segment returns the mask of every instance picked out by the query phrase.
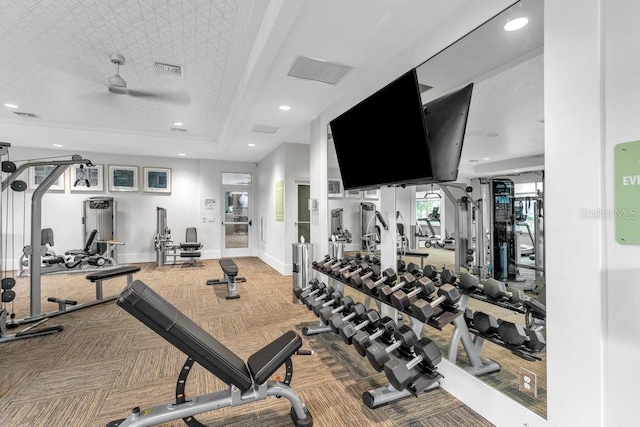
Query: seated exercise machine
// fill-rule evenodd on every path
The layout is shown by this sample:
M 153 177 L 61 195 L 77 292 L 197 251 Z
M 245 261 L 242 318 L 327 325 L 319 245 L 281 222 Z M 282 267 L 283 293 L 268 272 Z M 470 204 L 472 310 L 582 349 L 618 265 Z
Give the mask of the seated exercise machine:
M 219 260 L 220 267 L 222 268 L 224 276 L 222 279 L 214 279 L 206 281 L 206 285 L 227 284 L 228 293 L 226 299 L 236 299 L 240 298 L 238 293 L 236 284 L 239 282 L 246 282 L 246 278 L 238 276 L 238 268 L 231 258 L 223 258 Z
M 167 224 L 167 214 L 166 209 L 157 206 L 157 230 L 155 238 L 155 245 L 157 266 L 162 267 L 166 265 L 179 265 L 179 264 L 191 266 L 195 265 L 195 259 L 201 257 L 202 244 L 198 241 L 197 234 L 197 229 L 194 227 L 187 227 L 185 235 L 185 241 L 180 243 L 174 243 L 171 236 L 171 231 Z M 177 260 L 178 256 L 188 260 L 182 263 Z M 173 259 L 169 262 L 169 258 Z
M 302 345 L 302 338 L 293 331 L 288 331 L 249 357 L 246 363 L 238 356 L 141 281 L 136 280 L 124 289 L 118 299 L 117 304 L 188 356 L 178 377 L 175 401 L 144 409 L 135 406 L 128 418 L 110 422 L 106 427 L 128 427 L 157 425 L 182 418 L 188 426 L 203 426 L 194 416 L 224 407 L 232 407 L 265 399 L 270 396 L 283 397 L 289 400 L 292 406 L 290 414 L 295 426 L 313 426 L 313 419 L 303 401 L 290 385 L 293 369 L 291 357 L 296 354 L 311 354 L 299 350 Z M 185 395 L 186 380 L 194 361 L 229 385 L 227 389 L 187 399 Z M 284 382 L 267 379 L 283 365 L 287 368 Z

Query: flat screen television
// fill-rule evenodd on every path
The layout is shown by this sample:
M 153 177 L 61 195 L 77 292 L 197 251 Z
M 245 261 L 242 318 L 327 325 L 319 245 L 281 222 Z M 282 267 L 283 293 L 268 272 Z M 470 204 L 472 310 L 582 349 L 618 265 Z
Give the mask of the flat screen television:
M 473 82 L 462 88 L 448 93 L 425 104 L 424 112 L 428 133 L 430 150 L 433 166 L 434 182 L 442 182 L 455 181 L 457 178 L 463 144 L 473 88 Z
M 386 185 L 408 185 L 426 182 L 433 182 L 434 177 L 425 117 L 415 70 L 411 70 L 331 121 L 330 126 L 343 184 L 345 190 L 375 188 Z

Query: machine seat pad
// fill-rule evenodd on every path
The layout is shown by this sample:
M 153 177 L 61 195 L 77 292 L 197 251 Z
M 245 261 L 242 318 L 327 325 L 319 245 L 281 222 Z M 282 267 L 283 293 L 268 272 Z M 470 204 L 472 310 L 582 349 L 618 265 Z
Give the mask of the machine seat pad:
M 232 259 L 228 258 L 223 258 L 219 260 L 219 263 L 225 275 L 229 276 L 230 277 L 234 277 L 238 275 L 238 269 L 236 265 Z
M 86 279 L 90 280 L 92 282 L 111 278 L 134 273 L 140 271 L 140 267 L 136 266 L 122 266 L 114 268 L 110 269 L 107 269 L 103 271 L 93 272 L 86 275 Z
M 188 242 L 181 242 L 179 245 L 181 249 L 188 250 L 197 250 L 201 248 L 202 248 L 202 244 L 197 242 L 196 243 Z
M 293 331 L 288 331 L 278 338 L 249 357 L 248 362 L 248 366 L 256 384 L 262 384 L 267 381 L 272 374 L 290 357 L 302 346 L 302 340 L 300 336 Z
M 180 253 L 180 256 L 186 258 L 196 258 L 201 257 L 201 252 L 197 251 L 184 251 Z
M 253 381 L 245 363 L 242 359 L 213 337 L 192 320 L 185 315 L 140 280 L 134 280 L 124 288 L 117 300 L 117 304 L 188 356 L 227 384 L 234 385 L 242 391 L 247 391 L 252 387 Z
M 55 256 L 57 257 L 46 258 L 42 258 L 41 260 L 44 264 L 51 265 L 64 263 L 66 262 L 65 258 L 60 256 Z

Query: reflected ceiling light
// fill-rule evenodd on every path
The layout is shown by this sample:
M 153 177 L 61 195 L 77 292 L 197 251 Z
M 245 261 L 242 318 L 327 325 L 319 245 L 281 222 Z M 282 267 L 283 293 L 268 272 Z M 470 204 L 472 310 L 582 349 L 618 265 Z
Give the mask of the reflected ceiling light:
M 178 156 L 186 156 L 186 154 L 184 153 L 178 153 Z
M 18 105 L 9 103 L 5 103 L 4 106 L 8 108 L 11 108 L 16 109 L 20 107 Z
M 58 148 L 62 148 L 64 146 L 61 144 L 53 144 L 53 146 Z
M 518 30 L 522 28 L 527 25 L 528 22 L 528 18 L 522 17 L 518 18 L 516 18 L 507 22 L 503 27 L 505 31 L 509 31 L 509 32 Z
M 286 105 L 283 105 L 279 106 L 279 109 L 283 111 L 288 111 L 292 108 L 291 107 Z
M 178 126 L 183 126 L 183 122 L 175 121 L 174 120 L 173 125 Z
M 251 147 L 255 147 L 255 144 L 253 143 L 249 143 L 248 146 Z

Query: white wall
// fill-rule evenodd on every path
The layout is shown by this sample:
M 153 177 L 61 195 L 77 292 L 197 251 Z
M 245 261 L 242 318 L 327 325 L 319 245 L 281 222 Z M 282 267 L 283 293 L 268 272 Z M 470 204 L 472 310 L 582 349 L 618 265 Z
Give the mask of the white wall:
M 116 239 L 126 244 L 118 248 L 118 261 L 122 263 L 155 261 L 154 240 L 156 229 L 156 207 L 167 208 L 167 220 L 174 242 L 184 241 L 186 227 L 197 227 L 199 240 L 203 243 L 203 258 L 219 258 L 221 251 L 220 219 L 221 189 L 220 184 L 221 172 L 255 172 L 253 164 L 240 162 L 224 162 L 209 160 L 177 159 L 149 156 L 136 156 L 85 152 L 74 153 L 58 150 L 29 149 L 13 146 L 9 150 L 9 158 L 19 164 L 19 160 L 42 158 L 48 156 L 64 156 L 68 160 L 70 154 L 79 154 L 97 164 L 104 165 L 105 179 L 103 192 L 79 192 L 71 190 L 68 175 L 65 192 L 49 192 L 44 195 L 42 203 L 42 228 L 53 228 L 55 243 L 54 250 L 58 253 L 84 247 L 82 216 L 83 201 L 90 197 L 99 196 L 113 197 L 117 204 L 116 223 Z M 4 196 L 14 200 L 14 222 L 7 235 L 14 244 L 13 251 L 7 250 L 8 257 L 18 259 L 22 253 L 23 246 L 30 243 L 30 204 L 33 191 L 27 189 L 25 201 L 22 194 L 6 192 Z M 108 192 L 108 165 L 139 166 L 140 192 Z M 166 167 L 172 170 L 172 194 L 143 193 L 142 188 L 142 171 L 143 166 Z M 203 223 L 201 218 L 212 216 L 204 208 L 204 198 L 214 198 L 218 204 L 214 223 Z M 26 206 L 26 215 L 23 215 L 23 206 Z M 23 235 L 23 225 L 27 231 Z

